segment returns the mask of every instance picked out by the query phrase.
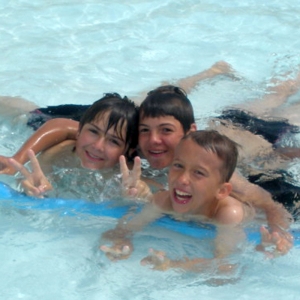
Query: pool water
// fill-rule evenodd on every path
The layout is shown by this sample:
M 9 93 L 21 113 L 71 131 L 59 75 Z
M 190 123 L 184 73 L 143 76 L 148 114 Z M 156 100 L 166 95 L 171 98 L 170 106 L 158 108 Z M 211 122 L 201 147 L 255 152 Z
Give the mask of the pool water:
M 224 60 L 232 65 L 239 80 L 225 76 L 203 81 L 190 95 L 200 129 L 205 126 L 207 119 L 219 112 L 223 107 L 255 99 L 263 95 L 271 78 L 279 78 L 288 71 L 291 76 L 299 71 L 300 61 L 299 48 L 300 4 L 295 0 L 234 1 L 186 0 L 182 1 L 134 0 L 123 2 L 119 0 L 99 1 L 54 0 L 50 1 L 0 1 L 0 49 L 1 53 L 0 78 L 1 96 L 18 96 L 42 106 L 66 103 L 89 104 L 100 98 L 106 92 L 115 92 L 132 97 L 157 86 L 163 81 L 174 81 L 208 68 L 217 61 Z M 0 201 L 0 222 L 1 234 L 0 253 L 2 260 L 0 290 L 1 299 L 81 299 L 199 299 L 277 299 L 294 300 L 299 298 L 299 249 L 295 248 L 287 255 L 274 260 L 267 260 L 261 254 L 253 252 L 253 245 L 249 244 L 238 258 L 242 263 L 234 281 L 219 285 L 208 280 L 211 274 L 198 274 L 176 271 L 160 272 L 141 266 L 139 262 L 150 247 L 165 250 L 175 257 L 207 253 L 210 243 L 200 243 L 194 239 L 164 230 L 146 229 L 135 237 L 136 252 L 129 260 L 112 263 L 98 250 L 100 234 L 115 225 L 117 220 L 80 213 L 69 216 L 55 210 L 37 211 L 33 209 L 23 210 Z M 20 123 L 9 124 L 4 116 L 0 121 L 0 154 L 11 155 L 32 131 Z M 299 163 L 292 166 L 295 177 L 299 178 Z M 296 101 L 300 96 L 298 92 L 289 102 Z M 2 174 L 0 181 L 12 180 Z

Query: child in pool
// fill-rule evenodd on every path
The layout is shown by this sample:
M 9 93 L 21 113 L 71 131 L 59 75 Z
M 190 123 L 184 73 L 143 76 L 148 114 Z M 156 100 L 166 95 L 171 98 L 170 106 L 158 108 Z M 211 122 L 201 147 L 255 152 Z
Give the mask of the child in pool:
M 170 268 L 178 268 L 197 271 L 203 270 L 206 264 L 214 260 L 221 261 L 237 250 L 238 246 L 245 236 L 241 225 L 254 218 L 255 212 L 251 206 L 230 196 L 233 185 L 229 182 L 237 163 L 238 152 L 236 144 L 225 136 L 215 131 L 194 131 L 184 136 L 176 148 L 173 161 L 168 174 L 169 191 L 159 192 L 151 196 L 151 204 L 147 205 L 141 212 L 131 219 L 121 223 L 114 229 L 103 234 L 103 238 L 113 241 L 111 248 L 103 244 L 100 248 L 111 259 L 123 259 L 128 257 L 133 250 L 131 239 L 135 232 L 156 219 L 166 214 L 174 215 L 178 219 L 199 221 L 212 223 L 216 225 L 217 233 L 215 240 L 215 249 L 213 259 L 196 258 L 192 259 L 172 260 L 160 251 L 152 251 L 151 255 L 142 260 L 142 263 L 150 263 L 158 270 L 166 270 Z M 126 191 L 131 194 L 132 185 L 139 187 L 138 183 L 128 182 L 128 169 L 122 163 L 123 173 L 129 186 Z M 133 174 L 133 181 L 138 181 L 135 174 Z
M 104 97 L 97 101 L 85 112 L 80 121 L 76 140 L 66 140 L 56 145 L 49 143 L 48 145 L 49 149 L 45 150 L 39 157 L 39 161 L 44 171 L 48 165 L 51 166 L 59 160 L 65 166 L 76 166 L 79 162 L 82 167 L 95 170 L 105 169 L 109 169 L 113 167 L 118 163 L 120 155 L 124 155 L 129 158 L 137 143 L 138 108 L 133 102 L 126 97 L 122 98 L 117 94 L 106 94 Z M 5 157 L 5 165 L 13 167 L 14 171 L 18 169 L 26 178 L 23 182 L 23 186 L 28 195 L 40 196 L 46 191 L 52 188 L 42 171 L 37 160 L 36 161 L 32 151 L 26 153 L 32 161 L 33 165 L 33 174 L 29 173 L 26 169 L 19 161 L 23 159 L 27 160 L 27 156 L 19 156 L 17 160 L 18 153 L 11 159 Z M 30 147 L 34 150 L 34 147 Z

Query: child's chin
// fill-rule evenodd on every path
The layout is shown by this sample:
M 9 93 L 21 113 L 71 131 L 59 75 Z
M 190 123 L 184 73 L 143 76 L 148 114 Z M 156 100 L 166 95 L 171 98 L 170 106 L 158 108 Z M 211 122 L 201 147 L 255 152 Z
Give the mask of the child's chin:
M 188 206 L 187 208 L 186 204 L 179 204 L 175 202 L 175 204 L 173 201 L 172 205 L 173 209 L 174 212 L 183 214 L 184 213 L 188 213 L 189 211 Z
M 97 170 L 105 168 L 102 166 L 97 166 L 93 164 L 87 163 L 81 163 L 81 166 L 86 169 L 93 170 Z

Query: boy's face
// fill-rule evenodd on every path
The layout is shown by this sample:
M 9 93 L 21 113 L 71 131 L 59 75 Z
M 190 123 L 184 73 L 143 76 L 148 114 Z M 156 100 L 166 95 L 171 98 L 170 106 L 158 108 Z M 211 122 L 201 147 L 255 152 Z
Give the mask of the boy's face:
M 112 127 L 106 132 L 108 122 L 109 114 L 102 114 L 101 118 L 95 120 L 90 123 L 85 124 L 82 128 L 78 135 L 76 143 L 76 153 L 79 157 L 81 161 L 82 167 L 90 169 L 99 169 L 110 168 L 116 165 L 118 162 L 120 155 L 124 154 L 126 150 L 126 146 L 125 142 Z M 120 132 L 122 137 L 126 137 L 126 126 L 124 126 Z
M 174 152 L 176 147 L 184 135 L 183 127 L 182 127 L 181 123 L 172 116 L 164 116 L 162 117 L 155 117 L 157 118 L 146 117 L 141 119 L 139 125 L 139 146 L 143 155 L 147 159 L 149 163 L 152 168 L 161 169 L 166 167 L 170 165 L 172 161 L 174 156 Z
M 220 168 L 222 166 L 222 162 L 217 155 L 211 152 L 208 152 L 190 139 L 181 141 L 175 152 L 175 156 L 169 171 L 169 188 L 172 207 L 177 213 L 186 213 L 207 215 L 207 216 L 211 215 L 217 195 L 222 185 L 221 181 Z

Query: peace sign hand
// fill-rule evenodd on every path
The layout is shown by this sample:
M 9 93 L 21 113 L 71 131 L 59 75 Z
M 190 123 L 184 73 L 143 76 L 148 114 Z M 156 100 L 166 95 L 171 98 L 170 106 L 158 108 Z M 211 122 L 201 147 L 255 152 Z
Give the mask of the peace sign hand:
M 121 155 L 119 161 L 120 165 L 120 169 L 122 176 L 122 183 L 123 191 L 124 195 L 130 198 L 142 198 L 145 200 L 149 200 L 148 198 L 152 195 L 151 191 L 149 187 L 145 182 L 141 180 L 141 161 L 140 157 L 136 157 L 135 156 L 133 169 L 130 171 L 127 166 L 125 156 Z
M 52 186 L 44 174 L 36 157 L 34 152 L 30 149 L 28 152 L 28 156 L 31 162 L 32 166 L 32 172 L 30 172 L 26 169 L 27 168 L 12 158 L 9 159 L 9 163 L 26 178 L 20 182 L 24 189 L 25 193 L 29 196 L 35 196 L 33 197 L 43 198 L 43 194 L 48 191 L 52 190 Z

